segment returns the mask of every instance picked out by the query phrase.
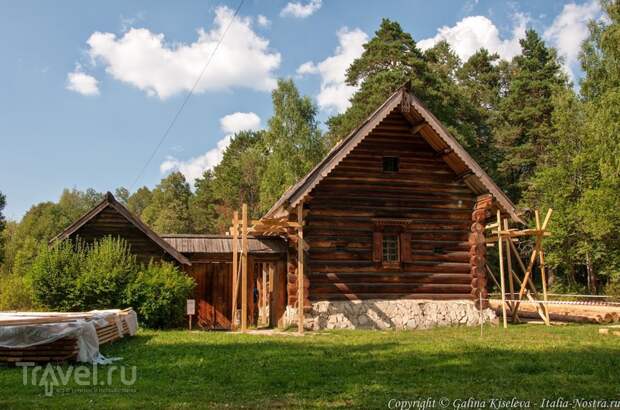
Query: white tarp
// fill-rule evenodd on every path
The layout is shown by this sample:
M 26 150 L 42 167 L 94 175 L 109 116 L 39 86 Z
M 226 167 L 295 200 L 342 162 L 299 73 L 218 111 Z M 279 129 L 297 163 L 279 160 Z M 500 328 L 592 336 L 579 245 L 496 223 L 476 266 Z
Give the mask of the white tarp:
M 102 358 L 99 353 L 99 342 L 95 326 L 108 326 L 108 317 L 113 317 L 121 337 L 122 335 L 122 321 L 126 322 L 130 335 L 134 335 L 137 330 L 137 316 L 133 310 L 121 317 L 118 309 L 112 310 L 101 310 L 85 313 L 46 313 L 22 312 L 0 313 L 0 321 L 5 320 L 28 320 L 28 318 L 46 318 L 59 317 L 66 321 L 60 321 L 56 323 L 47 323 L 0 326 L 0 347 L 19 349 L 49 343 L 65 337 L 76 337 L 78 346 L 77 361 L 90 363 L 99 362 Z M 86 321 L 85 316 L 91 319 Z

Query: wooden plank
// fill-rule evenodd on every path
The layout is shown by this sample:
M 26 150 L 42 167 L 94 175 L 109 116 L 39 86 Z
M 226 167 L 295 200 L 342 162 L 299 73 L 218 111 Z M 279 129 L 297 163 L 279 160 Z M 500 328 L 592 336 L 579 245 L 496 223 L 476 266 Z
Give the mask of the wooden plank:
M 303 335 L 304 331 L 304 304 L 305 300 L 304 289 L 304 250 L 303 246 L 304 242 L 303 231 L 303 201 L 298 205 L 297 212 L 297 220 L 299 227 L 297 228 L 298 242 L 297 246 L 298 252 L 297 258 L 298 260 L 297 274 L 298 286 L 298 332 Z
M 247 239 L 248 231 L 248 213 L 247 204 L 242 204 L 242 254 L 241 267 L 242 271 L 241 278 L 242 305 L 241 310 L 241 331 L 247 331 L 248 307 L 248 237 Z
M 503 245 L 503 241 L 502 236 L 498 233 L 497 237 L 498 243 L 499 262 L 500 272 L 501 295 L 502 305 L 502 317 L 503 327 L 507 329 L 507 321 L 506 304 L 505 291 L 506 293 L 505 284 L 505 273 L 504 266 Z M 498 208 L 497 213 L 497 223 L 499 227 L 501 223 L 501 212 Z

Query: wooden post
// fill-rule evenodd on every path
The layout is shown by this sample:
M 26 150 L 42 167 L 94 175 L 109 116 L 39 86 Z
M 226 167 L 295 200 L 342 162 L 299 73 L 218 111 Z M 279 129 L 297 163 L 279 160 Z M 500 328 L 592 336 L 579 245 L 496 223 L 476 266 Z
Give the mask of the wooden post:
M 502 229 L 501 220 L 501 211 L 497 209 L 497 227 L 498 245 L 499 259 L 500 275 L 501 293 L 502 305 L 503 327 L 507 329 L 506 299 L 505 296 L 505 276 L 503 254 L 503 240 L 501 234 Z
M 275 263 L 271 262 L 268 265 L 268 275 L 269 285 L 268 292 L 269 296 L 267 300 L 269 305 L 269 315 L 266 315 L 267 321 L 267 326 L 272 327 L 275 325 L 271 319 L 273 316 L 272 312 L 274 309 L 273 297 L 274 293 L 275 270 L 274 267 Z
M 242 204 L 242 257 L 241 264 L 242 272 L 241 276 L 242 280 L 241 287 L 242 302 L 241 311 L 241 331 L 247 331 L 248 307 L 248 236 L 248 215 L 247 204 Z
M 297 212 L 297 221 L 299 225 L 298 230 L 298 258 L 297 276 L 298 286 L 298 293 L 297 297 L 298 307 L 298 332 L 303 335 L 304 329 L 304 258 L 303 229 L 303 202 L 301 202 L 298 207 Z
M 544 257 L 544 252 L 542 244 L 543 236 L 543 232 L 540 220 L 539 210 L 535 210 L 535 215 L 536 227 L 538 231 L 538 238 L 537 238 L 540 243 L 539 258 L 540 269 L 541 275 L 541 279 L 543 290 L 544 308 L 543 308 L 545 315 L 545 323 L 548 327 L 550 325 L 550 321 L 547 300 L 547 284 L 545 268 Z M 548 216 L 550 216 L 548 211 Z
M 232 330 L 236 330 L 236 322 L 238 299 L 238 289 L 239 285 L 238 280 L 238 225 L 238 211 L 234 211 L 233 216 L 233 227 L 231 228 L 232 240 L 232 253 L 233 255 L 232 264 L 232 321 L 231 326 Z
M 266 266 L 263 262 L 262 267 L 262 286 L 261 309 L 261 321 L 263 325 L 267 325 L 267 314 L 266 310 L 267 302 L 266 304 L 267 298 L 267 273 Z
M 508 236 L 506 239 L 506 255 L 508 274 L 510 294 L 510 298 L 511 302 L 509 304 L 511 311 L 512 322 L 514 323 L 518 320 L 518 316 L 517 312 L 515 308 L 515 297 L 514 282 L 512 272 L 512 262 L 510 245 L 509 243 L 512 239 Z M 503 226 L 505 231 L 509 231 L 509 226 L 508 219 L 503 219 Z

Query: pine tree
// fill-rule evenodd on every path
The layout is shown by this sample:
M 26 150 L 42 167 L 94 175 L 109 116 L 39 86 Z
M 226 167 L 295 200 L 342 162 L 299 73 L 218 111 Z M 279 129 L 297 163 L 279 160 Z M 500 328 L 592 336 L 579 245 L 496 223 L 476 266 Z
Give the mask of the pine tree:
M 505 60 L 500 60 L 498 54 L 491 54 L 485 49 L 481 49 L 475 53 L 461 66 L 456 70 L 456 75 L 463 98 L 472 103 L 477 109 L 475 124 L 475 136 L 470 145 L 471 153 L 477 153 L 477 160 L 490 175 L 495 176 L 498 156 L 495 146 L 494 130 L 499 118 L 498 110 L 502 95 L 503 69 L 507 64 Z
M 455 81 L 455 74 L 459 61 L 446 42 L 440 42 L 425 53 L 421 52 L 410 34 L 404 32 L 398 23 L 384 18 L 374 37 L 365 45 L 363 54 L 353 62 L 347 71 L 346 81 L 348 85 L 360 87 L 351 99 L 351 105 L 344 113 L 331 117 L 328 121 L 329 131 L 327 137 L 329 144 L 333 145 L 355 128 L 390 95 L 401 86 L 408 85 L 413 93 L 429 108 L 466 147 L 475 139 L 476 108 L 463 97 Z
M 544 159 L 545 152 L 552 142 L 550 138 L 552 131 L 551 120 L 553 109 L 553 94 L 567 86 L 566 77 L 562 72 L 554 49 L 547 47 L 537 33 L 530 29 L 521 41 L 522 53 L 514 58 L 511 65 L 512 71 L 509 88 L 506 97 L 502 99 L 499 114 L 502 122 L 497 127 L 497 144 L 502 156 L 498 167 L 502 178 L 502 185 L 514 200 L 519 200 L 529 178 L 533 175 L 537 164 Z

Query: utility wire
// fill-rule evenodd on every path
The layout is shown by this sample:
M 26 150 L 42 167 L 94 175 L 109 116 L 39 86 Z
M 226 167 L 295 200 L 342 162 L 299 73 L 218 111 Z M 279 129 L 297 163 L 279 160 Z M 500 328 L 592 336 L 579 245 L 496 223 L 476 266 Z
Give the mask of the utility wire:
M 241 0 L 227 26 L 210 55 L 198 77 L 169 124 L 152 153 L 130 186 L 129 191 L 131 192 L 143 175 L 148 166 L 168 136 L 170 132 L 195 90 L 202 78 L 227 33 L 237 16 L 245 1 L 246 0 Z

